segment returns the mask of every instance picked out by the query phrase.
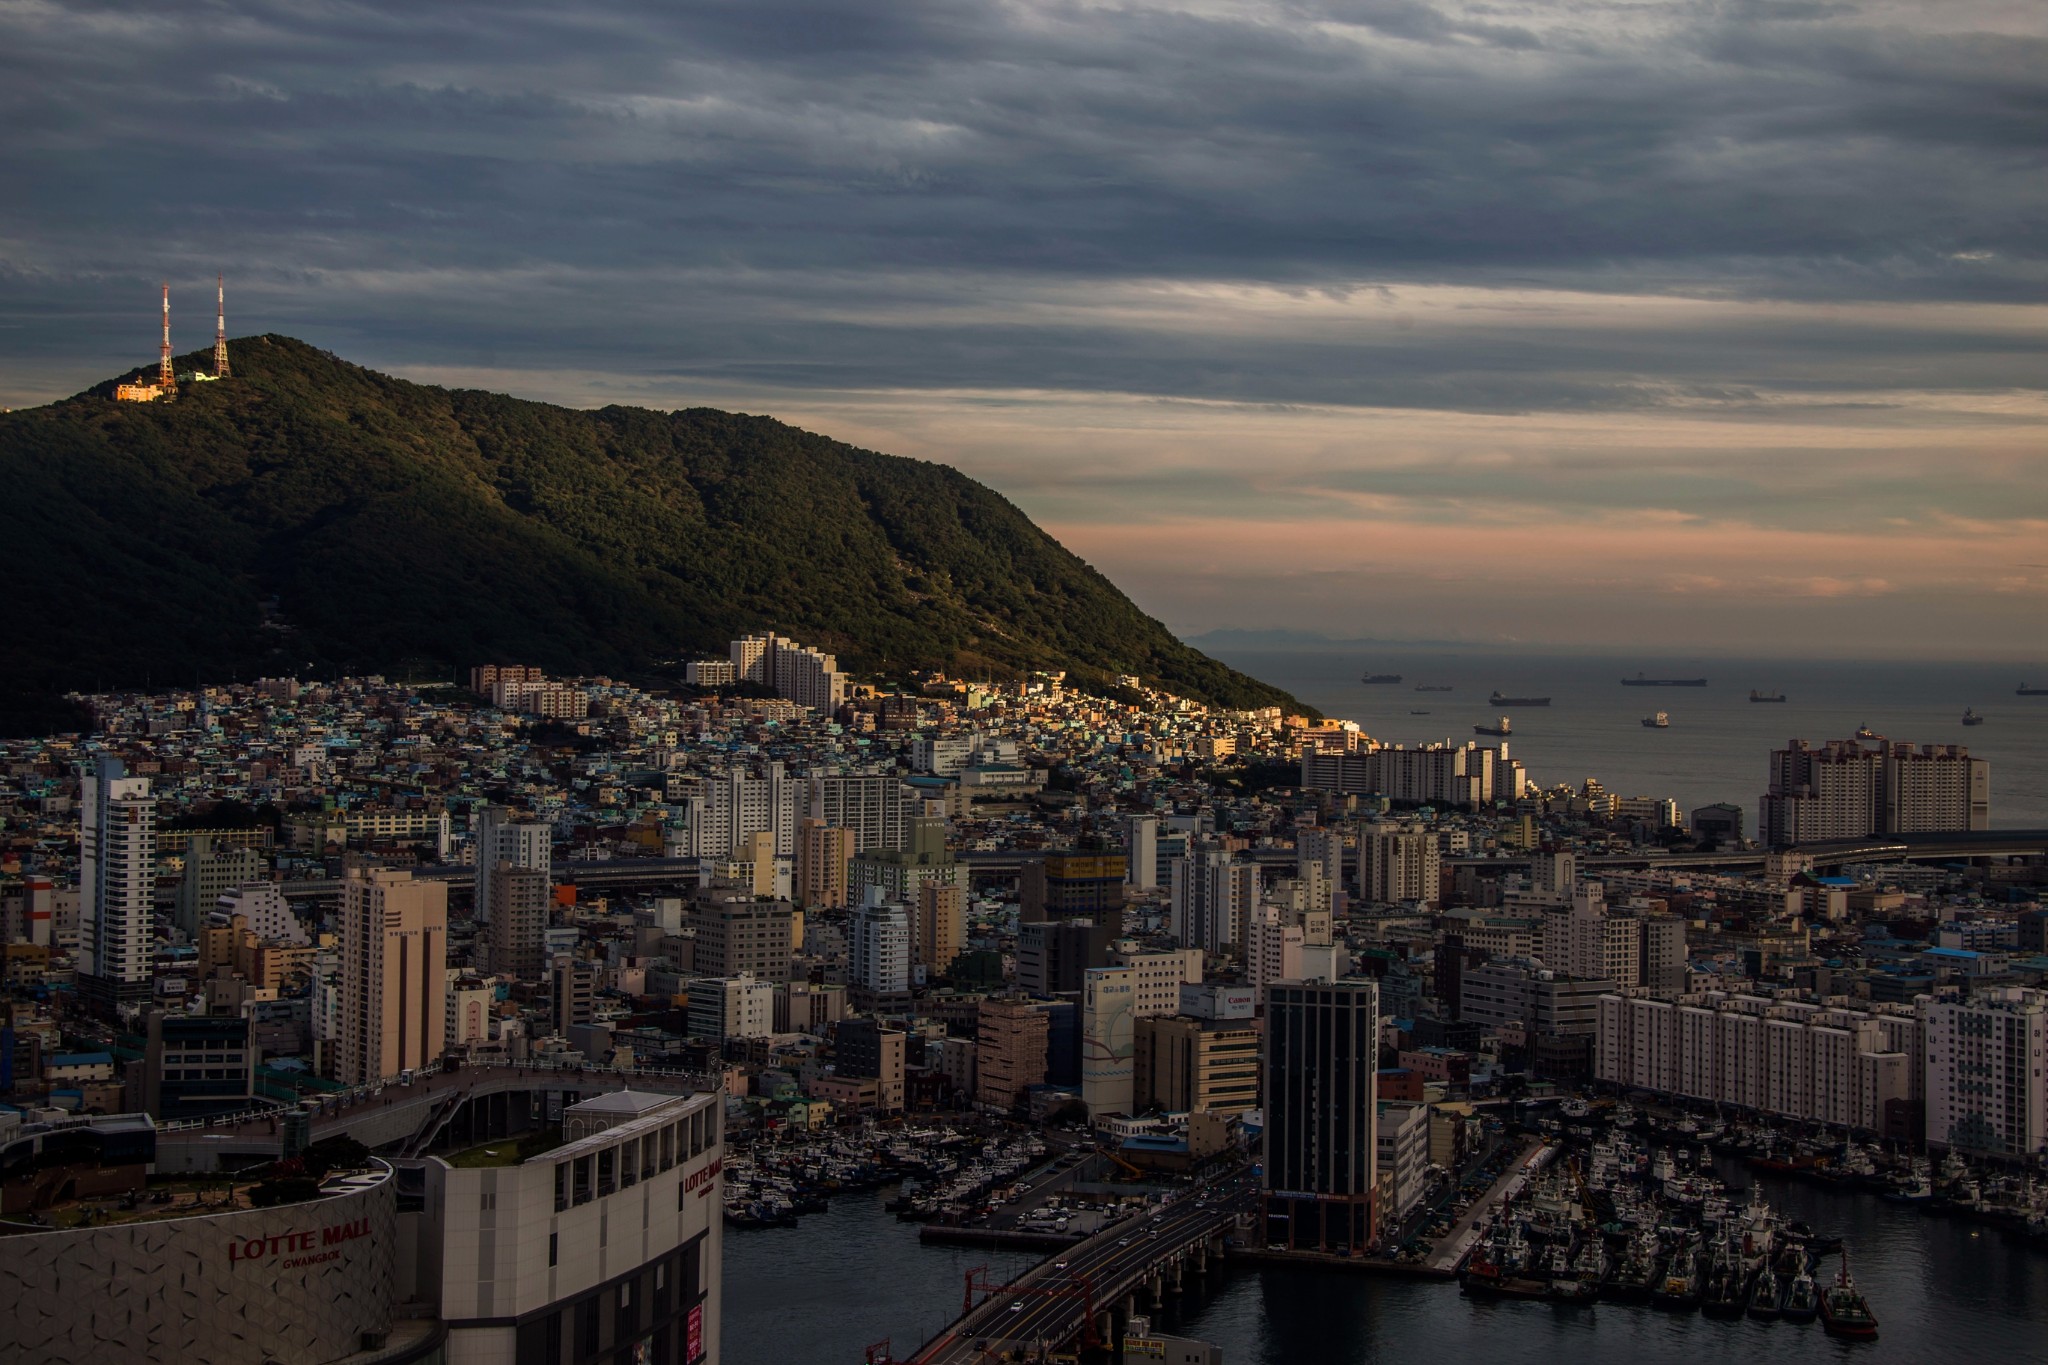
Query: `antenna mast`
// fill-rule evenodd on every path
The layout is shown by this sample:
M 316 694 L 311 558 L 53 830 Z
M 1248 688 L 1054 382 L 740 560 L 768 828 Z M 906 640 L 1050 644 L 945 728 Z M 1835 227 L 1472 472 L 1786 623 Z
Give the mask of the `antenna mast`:
M 162 287 L 162 336 L 160 356 L 160 384 L 167 396 L 174 394 L 176 387 L 170 337 L 170 312 L 168 300 L 168 286 L 166 280 Z
M 217 276 L 217 325 L 214 352 L 215 378 L 222 379 L 229 377 L 230 373 L 224 318 L 224 275 Z

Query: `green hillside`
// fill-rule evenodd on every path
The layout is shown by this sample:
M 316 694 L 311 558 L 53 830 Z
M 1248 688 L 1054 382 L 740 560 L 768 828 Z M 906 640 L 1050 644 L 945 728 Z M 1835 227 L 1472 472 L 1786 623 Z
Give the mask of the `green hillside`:
M 580 410 L 396 381 L 280 335 L 231 342 L 233 380 L 189 385 L 175 404 L 114 403 L 111 381 L 71 400 L 0 416 L 0 500 L 8 509 L 8 647 L 0 659 L 0 686 L 14 725 L 41 723 L 51 696 L 78 688 L 179 684 L 280 671 L 452 669 L 487 660 L 535 661 L 555 671 L 660 676 L 663 662 L 722 648 L 732 635 L 768 627 L 837 651 L 845 668 L 891 676 L 938 664 L 970 676 L 1006 677 L 1033 667 L 1067 667 L 1090 681 L 1130 672 L 1182 694 L 1233 707 L 1295 702 L 1183 644 L 996 493 L 946 466 L 867 452 L 764 418 L 714 411 Z

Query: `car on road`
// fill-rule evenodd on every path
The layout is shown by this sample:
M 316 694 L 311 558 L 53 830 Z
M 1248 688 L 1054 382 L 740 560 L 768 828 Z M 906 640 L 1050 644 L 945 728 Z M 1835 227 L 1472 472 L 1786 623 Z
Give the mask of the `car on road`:
M 1120 1247 L 1128 1246 L 1131 1239 L 1127 1237 L 1118 1239 L 1117 1245 Z
M 1055 1269 L 1068 1269 L 1069 1263 L 1066 1259 L 1055 1261 L 1054 1266 Z
M 1008 1310 L 1013 1313 L 1022 1312 L 1025 1306 L 1022 1301 L 1011 1302 Z

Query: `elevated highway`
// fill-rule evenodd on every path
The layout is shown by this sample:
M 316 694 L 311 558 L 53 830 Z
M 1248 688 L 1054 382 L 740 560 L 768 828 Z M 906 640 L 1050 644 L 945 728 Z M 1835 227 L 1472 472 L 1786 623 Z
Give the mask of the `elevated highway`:
M 963 1314 L 902 1365 L 988 1365 L 991 1360 L 1060 1348 L 1077 1341 L 1114 1342 L 1138 1305 L 1155 1305 L 1179 1290 L 1188 1276 L 1203 1274 L 1222 1257 L 1226 1235 L 1255 1207 L 1256 1187 L 1249 1174 L 1236 1173 L 1180 1194 L 1174 1202 L 1139 1217 L 1123 1220 L 1028 1270 L 1008 1285 L 982 1285 L 970 1274 Z

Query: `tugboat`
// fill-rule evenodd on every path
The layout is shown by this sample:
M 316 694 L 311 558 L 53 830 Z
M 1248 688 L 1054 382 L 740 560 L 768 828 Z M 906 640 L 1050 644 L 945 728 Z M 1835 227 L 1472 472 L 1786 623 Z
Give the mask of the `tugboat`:
M 1847 1255 L 1845 1251 L 1837 1280 L 1820 1293 L 1819 1316 L 1828 1335 L 1853 1340 L 1876 1340 L 1878 1323 L 1866 1300 L 1855 1287 L 1849 1271 Z
M 1699 1250 L 1690 1238 L 1681 1242 L 1670 1258 L 1663 1277 L 1651 1295 L 1654 1306 L 1675 1311 L 1688 1312 L 1695 1310 L 1700 1302 Z
M 1812 1322 L 1818 1314 L 1820 1298 L 1818 1288 L 1811 1274 L 1804 1269 L 1791 1282 L 1779 1314 L 1785 1322 L 1802 1325 Z
M 1758 1276 L 1747 1307 L 1747 1317 L 1759 1321 L 1773 1321 L 1780 1317 L 1784 1306 L 1786 1289 L 1785 1283 L 1774 1271 L 1767 1269 Z
M 1966 727 L 1983 725 L 1986 718 L 1976 713 L 1973 708 L 1967 708 L 1961 719 L 1961 724 Z
M 1508 737 L 1511 733 L 1511 719 L 1504 715 L 1499 718 L 1497 725 L 1493 726 L 1474 725 L 1474 734 Z
M 1658 711 L 1653 716 L 1642 719 L 1641 724 L 1646 728 L 1662 729 L 1669 728 L 1670 722 L 1668 712 Z

